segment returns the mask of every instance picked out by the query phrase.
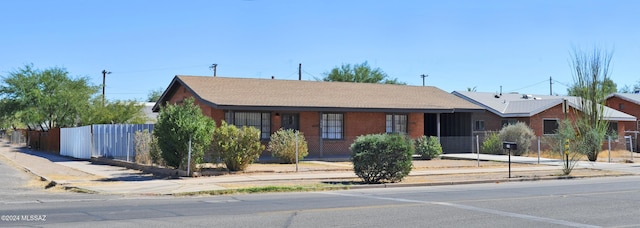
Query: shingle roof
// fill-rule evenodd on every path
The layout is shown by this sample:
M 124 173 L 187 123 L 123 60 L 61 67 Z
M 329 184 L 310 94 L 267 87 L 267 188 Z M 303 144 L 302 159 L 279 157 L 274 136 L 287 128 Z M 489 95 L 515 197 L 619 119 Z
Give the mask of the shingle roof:
M 480 106 L 484 107 L 491 112 L 502 117 L 530 117 L 557 105 L 562 103 L 566 99 L 569 106 L 581 111 L 581 103 L 579 97 L 569 96 L 532 95 L 527 95 L 515 93 L 509 93 L 498 95 L 494 93 L 480 92 L 454 91 L 453 94 Z M 605 119 L 613 121 L 636 121 L 635 117 L 605 106 L 603 107 Z
M 408 112 L 413 111 L 426 112 L 478 111 L 483 109 L 478 106 L 435 87 L 362 83 L 286 80 L 238 78 L 191 76 L 176 76 L 167 90 L 159 101 L 160 104 L 170 97 L 174 88 L 179 84 L 183 85 L 202 101 L 216 108 L 242 109 L 297 110 L 334 110 L 353 111 L 357 110 L 366 111 L 399 111 Z M 159 109 L 157 103 L 153 110 Z

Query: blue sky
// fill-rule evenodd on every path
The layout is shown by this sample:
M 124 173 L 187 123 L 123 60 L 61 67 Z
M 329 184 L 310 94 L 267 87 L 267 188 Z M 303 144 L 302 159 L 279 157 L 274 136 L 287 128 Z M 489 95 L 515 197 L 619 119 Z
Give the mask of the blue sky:
M 213 75 L 210 64 L 217 63 L 217 76 L 288 79 L 297 80 L 298 64 L 302 62 L 303 80 L 315 80 L 331 69 L 344 63 L 353 64 L 368 61 L 371 66 L 380 68 L 390 76 L 412 85 L 422 85 L 421 74 L 427 74 L 426 83 L 449 92 L 475 87 L 481 92 L 514 91 L 531 94 L 549 94 L 549 76 L 554 78 L 553 92 L 562 95 L 573 81 L 569 64 L 570 51 L 575 47 L 589 50 L 597 46 L 613 51 L 611 79 L 619 86 L 632 85 L 639 81 L 640 55 L 640 1 L 592 1 L 588 0 L 540 1 L 366 1 L 315 0 L 191 1 L 145 0 L 43 1 L 3 1 L 0 8 L 0 75 L 4 75 L 31 62 L 39 69 L 57 66 L 66 68 L 72 76 L 88 76 L 96 86 L 102 84 L 102 69 L 108 70 L 106 92 L 108 99 L 144 99 L 150 90 L 167 87 L 174 75 Z

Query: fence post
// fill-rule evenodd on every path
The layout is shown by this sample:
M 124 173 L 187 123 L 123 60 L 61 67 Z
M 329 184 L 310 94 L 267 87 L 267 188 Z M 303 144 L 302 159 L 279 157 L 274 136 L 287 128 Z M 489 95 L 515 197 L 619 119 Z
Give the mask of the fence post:
M 127 133 L 127 161 L 130 162 L 130 133 Z
M 611 163 L 611 136 L 608 136 L 608 162 Z
M 540 164 L 541 150 L 540 137 L 537 137 L 538 154 L 538 164 Z
M 296 156 L 295 154 L 296 158 L 296 172 L 298 172 L 299 155 L 299 149 L 298 136 L 298 132 L 300 131 L 296 131 L 295 134 L 296 145 L 295 143 L 296 147 L 295 148 Z
M 480 160 L 479 156 L 480 152 L 479 141 L 479 135 L 476 135 L 476 145 L 477 151 L 476 149 L 477 153 L 477 166 L 480 167 Z
M 187 171 L 187 175 L 190 176 L 191 176 L 190 173 L 191 154 L 192 152 L 192 138 L 191 134 L 189 138 L 188 151 L 188 158 Z
M 629 138 L 630 142 L 630 158 L 631 156 L 630 160 L 633 161 L 633 156 L 634 158 L 633 153 L 634 152 L 633 149 L 634 146 L 633 141 L 633 137 L 630 136 Z

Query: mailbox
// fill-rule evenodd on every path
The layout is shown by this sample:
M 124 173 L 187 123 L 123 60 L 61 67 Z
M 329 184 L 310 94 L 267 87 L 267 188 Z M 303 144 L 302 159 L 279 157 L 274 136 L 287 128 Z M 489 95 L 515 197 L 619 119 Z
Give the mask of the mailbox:
M 517 144 L 514 142 L 503 142 L 503 149 L 516 150 L 517 150 Z

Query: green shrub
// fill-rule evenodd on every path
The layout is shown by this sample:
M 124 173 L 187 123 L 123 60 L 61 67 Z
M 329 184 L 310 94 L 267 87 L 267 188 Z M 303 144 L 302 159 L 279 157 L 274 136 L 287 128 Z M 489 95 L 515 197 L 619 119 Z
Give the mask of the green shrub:
M 398 134 L 373 134 L 371 135 L 359 136 L 350 147 L 351 153 L 351 161 L 353 162 L 355 174 L 362 179 L 364 183 L 396 182 L 401 181 L 404 177 L 408 175 L 412 168 L 413 143 L 411 139 Z
M 272 156 L 281 160 L 282 162 L 291 164 L 296 162 L 296 135 L 297 133 L 298 160 L 301 160 L 308 155 L 308 148 L 306 140 L 304 136 L 301 132 L 290 129 L 280 129 L 272 134 L 268 145 L 267 150 L 271 152 Z
M 215 129 L 213 136 L 214 140 L 214 150 L 218 155 L 229 171 L 240 171 L 245 170 L 248 166 L 259 158 L 260 154 L 265 148 L 260 141 L 260 131 L 254 127 L 248 127 L 244 126 L 241 128 L 228 124 L 223 120 L 221 126 Z
M 522 122 L 517 122 L 519 123 L 509 125 L 502 128 L 498 134 L 501 141 L 505 141 L 514 142 L 517 144 L 517 150 L 511 150 L 512 155 L 518 156 L 528 152 L 530 146 L 532 142 L 536 137 L 532 129 L 526 124 Z
M 192 147 L 190 170 L 195 172 L 197 163 L 203 163 L 204 151 L 210 147 L 212 140 L 212 136 L 215 126 L 215 122 L 210 118 L 202 114 L 200 107 L 194 103 L 194 99 L 192 97 L 184 100 L 183 105 L 167 105 L 162 108 L 158 116 L 158 120 L 153 131 L 153 135 L 157 137 L 158 146 L 162 152 L 162 157 L 166 165 L 179 169 L 186 170 L 188 158 L 189 142 L 191 138 L 191 149 Z
M 149 155 L 150 153 L 151 162 L 154 164 L 161 165 L 165 165 L 165 163 L 162 157 L 162 152 L 159 146 L 157 137 L 153 135 L 151 135 L 150 148 Z
M 420 155 L 422 159 L 432 159 L 442 154 L 442 147 L 437 137 L 433 136 L 423 136 L 415 140 L 415 152 Z
M 481 149 L 481 153 L 490 154 L 505 154 L 505 153 L 502 147 L 502 142 L 499 137 L 497 133 L 496 133 L 491 132 L 485 139 L 482 144 Z

